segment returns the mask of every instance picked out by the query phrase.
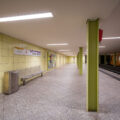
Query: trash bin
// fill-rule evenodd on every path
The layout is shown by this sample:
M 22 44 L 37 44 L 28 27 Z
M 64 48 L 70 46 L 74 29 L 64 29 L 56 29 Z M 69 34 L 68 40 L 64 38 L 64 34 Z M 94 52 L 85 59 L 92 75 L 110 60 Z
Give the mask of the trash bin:
M 17 91 L 18 91 L 19 87 L 19 75 L 17 71 L 7 71 L 9 72 L 5 72 L 4 75 L 3 89 L 3 93 L 6 94 L 11 94 Z

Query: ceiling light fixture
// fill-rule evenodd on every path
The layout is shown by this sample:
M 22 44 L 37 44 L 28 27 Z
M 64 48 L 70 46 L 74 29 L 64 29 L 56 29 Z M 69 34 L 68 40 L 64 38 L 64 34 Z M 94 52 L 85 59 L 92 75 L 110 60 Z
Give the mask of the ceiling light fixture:
M 0 22 L 8 22 L 13 21 L 26 20 L 34 19 L 47 18 L 53 17 L 53 14 L 50 12 L 46 13 L 42 13 L 34 14 L 26 15 L 18 16 L 6 17 L 0 18 Z
M 61 52 L 67 52 L 71 50 L 69 50 L 57 50 Z
M 68 43 L 60 43 L 56 44 L 47 44 L 47 46 L 57 46 L 68 45 Z
M 106 37 L 102 38 L 103 40 L 108 39 L 120 39 L 120 37 Z
M 99 48 L 105 48 L 105 46 L 99 46 Z

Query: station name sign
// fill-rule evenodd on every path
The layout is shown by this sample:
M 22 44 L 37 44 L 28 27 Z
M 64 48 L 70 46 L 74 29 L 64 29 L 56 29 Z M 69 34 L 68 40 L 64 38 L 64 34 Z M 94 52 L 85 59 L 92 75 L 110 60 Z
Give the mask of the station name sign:
M 16 47 L 14 49 L 14 54 L 18 55 L 22 55 L 35 56 L 40 56 L 41 54 L 41 52 L 39 51 L 27 49 Z

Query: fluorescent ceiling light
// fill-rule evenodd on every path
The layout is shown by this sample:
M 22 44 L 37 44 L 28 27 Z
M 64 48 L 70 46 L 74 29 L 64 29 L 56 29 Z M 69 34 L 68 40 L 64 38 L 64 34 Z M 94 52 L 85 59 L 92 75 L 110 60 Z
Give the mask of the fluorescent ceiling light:
M 120 37 L 106 37 L 102 38 L 103 40 L 108 39 L 120 39 Z
M 59 46 L 64 45 L 68 45 L 68 43 L 60 43 L 58 44 L 47 44 L 47 46 Z
M 26 20 L 35 19 L 46 18 L 53 17 L 53 14 L 50 12 L 46 13 L 42 13 L 34 14 L 27 15 L 17 16 L 8 17 L 0 18 L 0 22 L 8 22 L 13 21 Z
M 57 50 L 61 52 L 67 52 L 71 50 L 69 50 Z
M 105 46 L 99 46 L 99 48 L 105 48 Z

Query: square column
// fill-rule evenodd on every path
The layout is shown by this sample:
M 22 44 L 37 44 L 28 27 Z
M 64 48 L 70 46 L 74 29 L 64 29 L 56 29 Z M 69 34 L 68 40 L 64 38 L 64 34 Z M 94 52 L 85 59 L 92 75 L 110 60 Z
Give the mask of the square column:
M 104 57 L 104 64 L 107 64 L 107 58 L 106 60 L 107 56 L 105 54 Z
M 116 53 L 114 53 L 113 60 L 113 65 L 116 66 Z
M 98 53 L 99 55 L 98 50 L 99 32 L 99 20 L 97 19 L 93 20 L 89 20 L 87 21 L 88 33 L 88 42 L 87 40 L 88 50 L 87 65 L 87 110 L 90 111 L 97 111 L 98 109 L 98 63 L 99 61 L 98 58 L 99 60 Z
M 78 51 L 77 58 L 77 66 L 79 70 L 79 53 Z
M 81 46 L 79 49 L 79 70 L 81 76 L 83 73 L 83 48 Z

